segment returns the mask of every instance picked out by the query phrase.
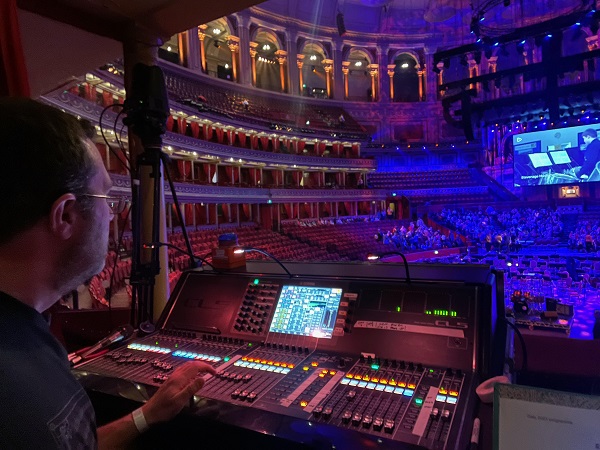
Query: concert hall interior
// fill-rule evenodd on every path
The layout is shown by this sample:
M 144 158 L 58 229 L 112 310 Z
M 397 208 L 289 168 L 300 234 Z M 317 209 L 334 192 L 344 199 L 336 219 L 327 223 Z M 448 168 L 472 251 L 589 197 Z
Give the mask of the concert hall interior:
M 205 361 L 217 370 L 174 421 L 152 427 L 138 437 L 135 448 L 195 448 L 202 438 L 218 439 L 219 448 L 418 449 L 508 448 L 508 434 L 521 432 L 507 424 L 498 403 L 504 394 L 494 381 L 543 392 L 580 395 L 595 402 L 600 394 L 600 187 L 600 15 L 594 0 L 234 0 L 216 4 L 187 0 L 76 1 L 0 0 L 0 96 L 28 96 L 94 125 L 93 141 L 113 182 L 108 196 L 115 197 L 104 269 L 46 310 L 52 333 L 70 355 L 72 372 L 91 398 L 99 426 L 127 414 L 147 401 L 177 367 L 190 360 Z M 599 449 L 600 434 L 581 425 L 576 434 L 593 436 Z M 482 428 L 471 437 L 475 417 Z M 485 399 L 478 388 L 487 382 Z

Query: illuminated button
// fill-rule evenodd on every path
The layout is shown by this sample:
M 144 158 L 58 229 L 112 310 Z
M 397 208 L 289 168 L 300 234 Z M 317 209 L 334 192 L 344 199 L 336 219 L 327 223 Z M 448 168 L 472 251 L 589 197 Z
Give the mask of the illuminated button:
M 457 397 L 459 393 L 456 391 L 450 391 L 449 394 L 451 396 Z
M 367 375 L 365 375 L 361 378 L 365 381 L 370 381 L 370 377 Z
M 414 401 L 417 406 L 421 406 L 423 403 L 423 399 L 421 398 L 416 398 Z
M 392 433 L 393 430 L 395 426 L 395 424 L 394 420 L 388 419 L 387 418 L 384 422 L 384 432 L 388 433 Z
M 302 400 L 300 401 L 300 405 L 303 409 L 304 408 L 308 405 L 308 401 L 304 400 Z
M 393 386 L 389 386 L 389 385 L 385 387 L 384 391 L 388 393 L 392 393 L 393 392 L 395 388 Z
M 382 384 L 378 383 L 375 388 L 376 391 L 382 391 L 384 390 L 386 386 Z
M 309 367 L 308 366 L 304 366 L 303 369 L 303 371 L 308 371 L 309 369 Z
M 414 384 L 409 384 L 406 386 L 410 389 L 415 389 L 416 385 Z
M 311 366 L 316 367 L 318 366 L 318 362 L 314 361 L 312 363 L 311 361 Z
M 358 413 L 354 413 L 352 417 L 352 425 L 357 426 L 359 425 L 362 419 L 362 414 Z
M 346 410 L 342 415 L 342 422 L 346 424 L 348 424 L 349 423 L 352 416 L 352 412 L 348 410 Z
M 396 381 L 392 379 L 392 380 L 389 381 L 389 385 L 394 386 L 398 385 L 397 384 Z
M 321 378 L 324 378 L 325 376 L 325 374 L 324 373 L 320 373 L 317 375 Z
M 379 417 L 376 417 L 373 422 L 373 429 L 376 431 L 381 431 L 381 430 L 383 426 L 383 418 Z
M 367 386 L 367 382 L 365 381 L 361 381 L 358 383 L 358 387 L 361 388 L 365 388 Z
M 388 384 L 388 380 L 386 379 L 382 379 L 381 378 L 380 383 L 388 385 L 386 384 Z
M 334 370 L 330 370 L 329 373 L 330 376 L 334 376 L 337 372 Z
M 289 364 L 286 366 L 290 369 L 292 369 L 296 366 L 293 364 Z M 283 367 L 283 364 L 282 365 Z
M 290 369 L 282 369 L 281 372 L 282 374 L 286 374 L 290 372 Z
M 448 398 L 444 395 L 442 395 L 438 394 L 436 397 L 436 401 L 441 402 L 446 402 L 446 398 Z
M 347 375 L 346 373 L 346 378 L 352 379 L 354 376 L 353 374 L 348 373 Z
M 375 370 L 379 370 L 380 366 L 379 364 L 372 364 L 371 367 L 371 369 L 377 371 Z
M 363 418 L 362 423 L 362 427 L 365 428 L 369 428 L 371 425 L 373 421 L 372 416 L 368 415 L 365 415 Z
M 405 388 L 406 387 L 406 383 L 402 382 L 401 382 L 397 384 L 399 385 L 398 386 Z
M 414 391 L 409 389 L 405 389 L 403 395 L 406 396 L 410 397 L 413 396 L 414 392 Z
M 345 378 L 340 381 L 340 384 L 344 385 L 348 385 L 349 384 L 351 380 L 350 380 L 346 378 Z
M 371 379 L 371 381 L 377 383 L 379 382 L 379 378 L 374 377 L 374 378 Z
M 368 384 L 367 382 L 366 388 L 371 390 L 375 389 L 376 385 L 376 383 L 369 382 Z
M 448 393 L 447 389 L 443 388 L 440 388 L 439 391 L 439 393 L 444 395 Z
M 449 404 L 456 404 L 457 402 L 457 398 L 455 397 L 447 397 L 446 402 Z
M 351 380 L 350 382 L 349 380 L 349 385 L 352 386 L 356 386 L 360 383 L 356 380 Z
M 243 362 L 244 361 L 249 361 L 250 359 L 244 356 L 244 357 L 241 358 Z

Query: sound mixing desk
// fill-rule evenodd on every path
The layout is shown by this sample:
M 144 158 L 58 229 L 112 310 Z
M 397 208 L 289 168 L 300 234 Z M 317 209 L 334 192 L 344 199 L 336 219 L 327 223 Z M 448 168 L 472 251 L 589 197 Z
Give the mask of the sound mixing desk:
M 321 442 L 318 448 L 391 448 L 462 449 L 467 444 L 473 417 L 476 385 L 490 370 L 493 345 L 494 274 L 475 268 L 479 282 L 415 280 L 410 284 L 369 267 L 325 265 L 319 275 L 308 274 L 291 277 L 265 272 L 225 273 L 191 271 L 184 274 L 158 322 L 158 332 L 129 340 L 119 348 L 73 369 L 86 388 L 140 401 L 162 384 L 177 366 L 192 359 L 212 364 L 218 370 L 198 393 L 193 413 L 201 420 L 208 410 L 212 419 L 235 428 L 243 428 L 297 443 Z

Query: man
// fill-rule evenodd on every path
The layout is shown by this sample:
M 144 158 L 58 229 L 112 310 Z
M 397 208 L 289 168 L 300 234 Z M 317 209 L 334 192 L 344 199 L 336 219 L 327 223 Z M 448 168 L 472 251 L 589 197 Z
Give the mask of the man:
M 582 137 L 586 146 L 584 152 L 584 158 L 585 160 L 582 166 L 576 171 L 576 175 L 583 181 L 587 180 L 592 172 L 595 168 L 598 161 L 600 161 L 600 142 L 597 138 L 597 134 L 596 130 L 590 128 L 585 130 L 582 134 Z
M 139 433 L 153 424 L 169 420 L 179 413 L 204 382 L 196 377 L 201 372 L 215 373 L 207 364 L 195 363 L 178 368 L 156 394 L 136 412 L 96 430 L 94 411 L 88 396 L 71 374 L 65 350 L 51 334 L 42 314 L 62 296 L 76 288 L 103 268 L 108 242 L 108 227 L 112 212 L 106 197 L 111 187 L 111 180 L 103 165 L 99 154 L 76 118 L 29 99 L 0 99 L 0 189 L 6 206 L 0 225 L 0 449 L 37 448 L 85 449 L 104 448 L 122 448 L 133 442 Z

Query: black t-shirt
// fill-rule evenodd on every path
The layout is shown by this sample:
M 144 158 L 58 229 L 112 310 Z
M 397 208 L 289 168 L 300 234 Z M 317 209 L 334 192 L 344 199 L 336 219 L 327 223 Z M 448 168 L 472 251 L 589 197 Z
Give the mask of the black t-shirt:
M 0 291 L 0 449 L 97 449 L 97 439 L 94 409 L 86 393 L 71 373 L 65 349 L 51 334 L 47 323 L 37 311 Z

